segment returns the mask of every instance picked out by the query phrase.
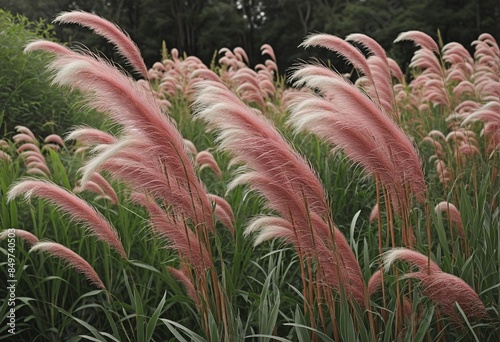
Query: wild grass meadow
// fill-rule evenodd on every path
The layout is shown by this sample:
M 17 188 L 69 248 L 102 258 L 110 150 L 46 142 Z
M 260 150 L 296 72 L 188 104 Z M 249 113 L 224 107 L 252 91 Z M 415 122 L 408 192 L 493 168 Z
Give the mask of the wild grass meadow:
M 344 38 L 319 33 L 305 37 L 301 47 L 331 50 L 331 58 L 343 58 L 353 69 L 344 75 L 311 56 L 311 62 L 300 62 L 291 70 L 280 70 L 271 45 L 261 47 L 265 62 L 252 67 L 243 48 L 222 48 L 210 66 L 163 45 L 163 58 L 148 69 L 137 47 L 123 31 L 103 18 L 84 12 L 68 12 L 58 15 L 55 25 L 78 24 L 107 39 L 124 60 L 119 64 L 81 48 L 76 49 L 48 40 L 31 40 L 24 48 L 25 55 L 44 59 L 52 89 L 59 89 L 61 97 L 80 94 L 70 107 L 78 113 L 96 111 L 101 117 L 56 134 L 47 134 L 32 120 L 2 133 L 0 144 L 0 272 L 2 279 L 0 291 L 0 338 L 16 341 L 498 341 L 500 337 L 500 81 L 500 49 L 492 36 L 484 33 L 472 42 L 473 54 L 459 43 L 436 42 L 420 31 L 406 31 L 395 37 L 394 44 L 414 43 L 415 52 L 405 73 L 377 42 L 364 34 L 352 34 Z M 0 111 L 0 122 L 13 114 L 16 100 Z

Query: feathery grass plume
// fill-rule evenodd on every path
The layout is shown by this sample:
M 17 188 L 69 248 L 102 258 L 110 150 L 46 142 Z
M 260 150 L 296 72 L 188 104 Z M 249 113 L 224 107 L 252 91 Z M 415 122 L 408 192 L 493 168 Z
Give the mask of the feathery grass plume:
M 439 159 L 436 159 L 434 163 L 435 165 L 438 176 L 440 183 L 442 183 L 446 186 L 451 180 L 451 174 L 447 167 L 446 168 L 446 164 L 443 160 Z
M 287 223 L 272 218 L 259 220 L 248 227 L 249 231 L 259 230 L 258 242 L 273 237 L 283 237 L 295 245 L 300 255 L 315 258 L 319 262 L 318 281 L 338 290 L 343 286 L 347 294 L 353 296 L 360 305 L 364 305 L 364 284 L 358 263 L 345 238 L 333 224 L 323 187 L 316 175 L 302 157 L 292 150 L 281 135 L 268 120 L 247 106 L 222 84 L 206 81 L 198 85 L 199 91 L 195 104 L 195 116 L 208 122 L 208 127 L 219 131 L 217 139 L 220 148 L 230 152 L 233 156 L 233 162 L 245 164 L 245 170 L 227 186 L 229 190 L 240 184 L 247 184 L 266 198 L 266 205 L 275 210 Z M 272 224 L 280 221 L 282 224 Z
M 32 248 L 28 251 L 30 252 L 39 251 L 46 252 L 53 256 L 61 259 L 65 261 L 69 266 L 73 268 L 77 271 L 82 274 L 94 285 L 102 289 L 106 289 L 103 283 L 96 272 L 88 262 L 79 255 L 70 249 L 58 243 L 45 241 L 41 241 L 34 244 Z
M 27 134 L 23 133 L 19 133 L 15 135 L 11 138 L 13 139 L 15 143 L 30 143 L 37 144 L 37 141 L 31 136 Z
M 24 133 L 20 133 L 15 136 L 16 140 L 22 142 L 22 145 L 17 148 L 17 152 L 21 155 L 26 166 L 26 173 L 34 175 L 39 175 L 45 177 L 47 177 L 51 175 L 50 169 L 48 167 L 45 158 L 39 148 L 37 140 L 30 140 L 32 139 L 31 135 Z
M 271 57 L 271 58 L 275 63 L 276 61 L 276 59 L 274 51 L 272 47 L 268 44 L 263 44 L 260 49 L 261 49 L 261 54 L 264 55 L 266 54 Z
M 368 172 L 376 176 L 391 193 L 394 206 L 398 208 L 401 203 L 397 203 L 397 199 L 404 199 L 403 193 L 403 186 L 408 183 L 419 201 L 423 201 L 426 188 L 420 161 L 416 150 L 408 137 L 395 122 L 386 115 L 365 95 L 357 88 L 345 80 L 338 74 L 328 71 L 323 75 L 318 75 L 318 66 L 304 66 L 294 74 L 297 84 L 304 84 L 312 89 L 318 89 L 326 94 L 326 99 L 311 93 L 306 93 L 295 97 L 290 106 L 292 111 L 289 121 L 298 131 L 305 130 L 313 133 L 342 149 L 350 159 L 366 168 Z
M 42 147 L 42 151 L 51 150 L 55 151 L 59 151 L 61 148 L 61 146 L 57 144 L 51 143 L 47 143 L 49 144 L 44 144 Z
M 180 270 L 173 267 L 167 266 L 167 269 L 171 275 L 175 278 L 181 283 L 183 284 L 189 297 L 200 307 L 201 306 L 201 302 L 194 285 L 193 286 L 192 278 L 187 274 L 188 270 L 184 269 Z
M 191 154 L 193 155 L 197 155 L 198 153 L 197 149 L 193 142 L 187 139 L 183 139 L 184 143 L 186 147 L 186 152 Z
M 249 64 L 249 60 L 247 55 L 244 49 L 240 47 L 237 47 L 233 49 L 234 54 L 238 60 L 243 61 L 247 64 Z
M 26 150 L 21 153 L 20 156 L 26 160 L 26 162 L 37 161 L 41 163 L 45 163 L 45 159 L 43 155 L 40 153 L 36 151 L 30 150 Z
M 7 194 L 7 200 L 10 201 L 19 196 L 24 194 L 24 199 L 27 201 L 33 196 L 39 197 L 58 207 L 58 209 L 68 214 L 72 220 L 82 223 L 88 232 L 92 235 L 105 242 L 117 251 L 123 258 L 127 257 L 122 245 L 115 230 L 106 219 L 104 216 L 83 200 L 75 195 L 51 182 L 26 178 L 16 183 L 11 187 Z
M 414 272 L 405 274 L 404 278 L 419 279 L 423 288 L 421 292 L 440 307 L 443 313 L 451 317 L 458 326 L 463 324 L 460 317 L 455 308 L 455 303 L 459 304 L 461 308 L 469 320 L 476 319 L 480 319 L 488 316 L 485 306 L 475 291 L 464 281 L 458 277 L 451 274 L 439 271 L 430 274 L 423 272 Z
M 451 64 L 456 65 L 462 63 L 466 63 L 473 64 L 473 59 L 469 52 L 462 44 L 455 42 L 450 42 L 443 46 L 442 51 L 443 56 L 443 60 Z
M 39 241 L 39 239 L 34 235 L 26 230 L 20 229 L 10 228 L 12 229 L 7 229 L 0 232 L 0 240 L 2 240 L 6 239 L 12 231 L 15 235 L 15 237 L 17 237 L 21 238 L 27 242 L 28 244 L 33 245 Z
M 65 145 L 63 140 L 59 135 L 55 134 L 50 134 L 52 135 L 48 135 L 44 140 L 44 143 L 49 144 L 51 143 L 60 145 L 62 147 L 66 146 Z
M 398 63 L 394 60 L 390 58 L 387 58 L 388 64 L 392 75 L 400 82 L 402 82 L 404 75 Z
M 328 34 L 313 34 L 306 38 L 299 46 L 307 47 L 312 46 L 319 46 L 324 47 L 339 54 L 347 62 L 352 64 L 357 69 L 370 79 L 372 79 L 371 72 L 365 57 L 358 49 L 341 38 Z
M 91 13 L 80 11 L 72 11 L 70 12 L 62 12 L 54 20 L 55 23 L 67 23 L 78 24 L 89 28 L 106 39 L 116 47 L 118 52 L 123 56 L 138 73 L 147 79 L 147 70 L 139 50 L 135 43 L 131 40 L 129 36 L 122 31 L 118 26 L 101 17 Z
M 465 233 L 460 213 L 456 207 L 451 203 L 444 201 L 442 201 L 436 205 L 434 209 L 437 214 L 438 210 L 440 212 L 446 212 L 450 221 L 454 223 L 456 226 L 456 228 L 460 237 L 465 240 Z
M 180 214 L 184 215 L 184 219 L 190 219 L 193 224 L 201 229 L 206 229 L 210 231 L 214 231 L 212 212 L 212 206 L 206 192 L 195 194 L 192 189 L 176 180 L 164 163 L 149 153 L 150 150 L 155 150 L 155 146 L 144 137 L 128 137 L 121 140 L 116 146 L 110 145 L 97 157 L 93 159 L 85 166 L 84 175 L 91 175 L 94 171 L 105 170 L 114 178 L 121 179 L 133 189 L 138 192 L 145 192 Z M 130 148 L 123 148 L 129 144 Z
M 355 84 L 364 90 L 372 100 L 375 103 L 384 111 L 386 115 L 399 117 L 396 108 L 393 108 L 394 96 L 394 90 L 392 84 L 391 72 L 388 64 L 386 60 L 377 56 L 373 55 L 368 57 L 367 61 L 371 70 L 372 76 L 371 80 L 364 76 L 357 79 Z
M 377 291 L 379 287 L 381 287 L 383 276 L 383 269 L 379 269 L 373 273 L 369 280 L 368 285 L 368 293 L 370 297 Z
M 12 160 L 11 156 L 7 153 L 1 150 L 0 151 L 0 159 L 10 162 Z
M 429 273 L 431 274 L 441 271 L 440 267 L 432 260 L 429 257 L 422 254 L 417 251 L 406 248 L 394 248 L 389 250 L 382 255 L 382 259 L 384 266 L 385 273 L 387 272 L 395 261 L 407 261 L 410 265 L 415 266 L 419 269 L 419 272 Z
M 465 120 L 462 122 L 461 126 L 464 126 L 471 122 L 479 120 L 485 123 L 488 122 L 492 122 L 500 124 L 500 101 L 491 101 L 471 112 L 470 114 L 466 116 Z
M 243 103 L 221 83 L 206 81 L 198 85 L 199 91 L 195 104 L 196 116 L 208 122 L 210 128 L 216 128 L 221 132 L 217 138 L 219 148 L 230 151 L 234 157 L 233 163 L 243 162 L 249 167 L 263 174 L 271 176 L 275 183 L 289 187 L 298 187 L 294 190 L 303 194 L 299 197 L 306 199 L 311 210 L 327 219 L 328 208 L 323 187 L 310 167 L 296 152 L 292 151 L 284 139 L 266 118 L 257 114 Z
M 234 214 L 230 205 L 225 199 L 219 196 L 212 194 L 208 194 L 209 199 L 215 204 L 215 214 L 219 221 L 234 235 L 234 227 L 233 223 L 235 219 Z
M 353 33 L 346 36 L 345 41 L 351 41 L 360 44 L 364 48 L 374 55 L 379 57 L 385 60 L 387 56 L 385 51 L 377 41 L 370 37 L 364 34 L 360 33 Z
M 35 161 L 31 161 L 31 162 L 26 163 L 27 171 L 29 173 L 34 173 L 41 174 L 36 171 L 33 170 L 38 170 L 40 171 L 47 176 L 50 176 L 51 173 L 48 167 L 45 163 Z
M 99 185 L 92 181 L 87 181 L 84 186 L 81 185 L 81 181 L 79 180 L 76 185 L 71 192 L 76 193 L 80 193 L 84 191 L 89 191 L 99 195 L 99 197 L 103 197 L 106 196 L 103 190 Z
M 17 132 L 26 134 L 30 136 L 35 142 L 36 140 L 36 138 L 32 131 L 28 128 L 24 126 L 18 125 L 14 127 L 15 128 Z
M 115 144 L 118 140 L 117 138 L 109 133 L 100 130 L 95 128 L 87 127 L 79 127 L 72 130 L 65 138 L 66 141 L 75 140 L 85 145 L 104 144 Z
M 199 166 L 200 171 L 205 168 L 210 168 L 218 177 L 222 177 L 222 172 L 213 156 L 209 151 L 205 150 L 198 153 L 195 158 L 195 164 Z
M 440 306 L 441 310 L 446 314 L 452 317 L 456 323 L 461 324 L 459 317 L 454 308 L 454 304 L 458 303 L 468 318 L 481 318 L 487 316 L 486 310 L 482 302 L 475 291 L 466 283 L 461 279 L 453 275 L 443 272 L 436 263 L 426 256 L 416 251 L 403 248 L 388 250 L 382 257 L 384 266 L 385 273 L 389 270 L 391 265 L 397 260 L 405 261 L 418 268 L 418 271 L 405 274 L 402 279 L 412 278 L 420 280 L 423 288 L 423 292 L 427 297 Z M 376 290 L 375 283 L 378 278 L 374 278 L 371 289 Z
M 21 153 L 25 151 L 33 151 L 39 154 L 40 155 L 42 155 L 40 150 L 38 146 L 32 143 L 23 143 L 22 145 L 17 148 L 17 152 L 20 153 Z
M 101 59 L 92 56 L 80 55 L 77 59 L 71 58 L 65 54 L 57 54 L 50 68 L 55 71 L 54 83 L 61 85 L 67 85 L 80 90 L 89 96 L 88 105 L 97 110 L 108 114 L 112 120 L 126 128 L 131 128 L 129 134 L 149 142 L 148 149 L 139 151 L 145 156 L 141 159 L 154 159 L 158 167 L 155 172 L 159 173 L 168 172 L 168 182 L 180 188 L 184 188 L 188 197 L 186 201 L 192 202 L 191 216 L 196 218 L 195 225 L 204 224 L 208 229 L 213 230 L 213 222 L 210 202 L 206 195 L 206 191 L 196 175 L 191 158 L 187 155 L 183 139 L 172 120 L 163 114 L 151 92 L 146 90 L 124 74 Z M 133 149 L 138 147 L 130 146 L 126 139 L 105 150 L 105 154 L 101 153 L 97 158 L 85 166 L 82 180 L 83 184 L 104 160 L 123 148 Z M 193 214 L 198 211 L 202 211 L 203 215 Z M 127 165 L 129 171 L 131 166 Z
M 252 219 L 244 230 L 244 236 L 247 237 L 252 234 L 258 232 L 258 235 L 254 239 L 254 247 L 266 241 L 277 238 L 280 238 L 290 242 L 294 245 L 299 245 L 297 238 L 293 231 L 293 225 L 286 219 L 280 217 L 266 216 L 261 216 Z
M 102 190 L 105 195 L 108 196 L 113 204 L 118 204 L 118 197 L 115 191 L 111 185 L 100 173 L 96 172 L 94 172 L 91 176 L 89 180 L 93 182 L 99 186 Z
M 181 217 L 177 217 L 164 211 L 154 200 L 149 198 L 145 194 L 135 193 L 131 196 L 131 200 L 143 206 L 148 210 L 150 217 L 150 223 L 152 228 L 155 233 L 168 241 L 170 247 L 178 252 L 182 260 L 185 261 L 198 272 L 204 272 L 208 268 L 212 268 L 213 264 L 206 248 L 196 235 L 185 224 Z
M 379 214 L 379 205 L 377 202 L 372 208 L 372 209 L 369 216 L 369 223 L 373 222 L 374 220 L 378 218 Z
M 0 150 L 8 150 L 10 147 L 8 142 L 2 139 L 0 139 Z
M 414 42 L 414 44 L 423 48 L 428 49 L 438 54 L 439 50 L 438 46 L 436 43 L 430 36 L 420 31 L 414 30 L 412 31 L 408 31 L 400 33 L 394 41 L 395 43 L 400 41 L 409 40 Z
M 421 143 L 428 142 L 430 142 L 432 145 L 434 149 L 434 156 L 438 158 L 440 158 L 444 156 L 445 154 L 442 144 L 433 137 L 428 135 L 421 140 Z

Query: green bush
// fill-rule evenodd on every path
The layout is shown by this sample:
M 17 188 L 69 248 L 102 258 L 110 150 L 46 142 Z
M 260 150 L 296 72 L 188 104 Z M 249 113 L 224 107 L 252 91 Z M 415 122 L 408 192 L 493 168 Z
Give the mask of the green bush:
M 29 126 L 37 136 L 45 136 L 52 133 L 62 134 L 71 126 L 83 122 L 87 123 L 98 120 L 97 116 L 89 111 L 82 110 L 80 106 L 73 106 L 79 101 L 79 96 L 55 87 L 51 87 L 48 72 L 44 69 L 52 56 L 43 53 L 27 54 L 23 53 L 24 46 L 29 42 L 40 38 L 52 40 L 53 35 L 52 26 L 42 21 L 38 22 L 31 22 L 25 17 L 18 15 L 14 15 L 0 9 L 0 118 L 3 116 L 3 123 L 0 119 L 0 136 L 13 132 L 16 125 Z

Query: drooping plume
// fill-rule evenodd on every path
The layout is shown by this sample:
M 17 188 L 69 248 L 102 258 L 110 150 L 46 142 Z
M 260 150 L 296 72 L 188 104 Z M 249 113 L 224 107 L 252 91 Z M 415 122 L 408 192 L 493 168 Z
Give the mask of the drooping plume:
M 116 25 L 101 17 L 91 13 L 80 11 L 73 11 L 71 12 L 64 12 L 58 15 L 54 21 L 56 23 L 69 23 L 78 24 L 89 28 L 106 39 L 113 44 L 114 44 L 118 51 L 130 64 L 135 70 L 145 78 L 147 78 L 147 69 L 142 58 L 139 50 L 135 43 L 118 27 Z
M 24 194 L 24 199 L 27 201 L 33 196 L 39 197 L 58 207 L 58 209 L 68 214 L 71 219 L 83 224 L 89 233 L 108 244 L 118 252 L 123 258 L 127 257 L 116 231 L 106 219 L 105 217 L 87 203 L 75 195 L 51 182 L 32 179 L 26 179 L 16 183 L 12 186 L 7 194 L 7 200 L 10 201 L 19 196 Z
M 486 310 L 481 300 L 477 294 L 466 282 L 454 275 L 441 271 L 438 265 L 426 256 L 415 251 L 404 248 L 389 250 L 383 255 L 384 267 L 386 273 L 392 264 L 397 260 L 405 261 L 414 266 L 418 267 L 418 271 L 405 274 L 404 278 L 419 279 L 422 285 L 422 292 L 425 295 L 440 307 L 443 312 L 453 318 L 456 323 L 460 324 L 460 317 L 455 308 L 455 303 L 458 303 L 468 318 L 469 319 L 479 319 L 487 316 Z
M 375 176 L 390 191 L 395 208 L 404 203 L 398 203 L 397 200 L 406 198 L 404 187 L 408 184 L 418 200 L 423 201 L 425 190 L 425 183 L 418 153 L 410 140 L 397 124 L 388 116 L 371 100 L 358 89 L 340 76 L 330 71 L 318 72 L 318 66 L 304 66 L 293 75 L 299 85 L 303 84 L 312 89 L 319 89 L 326 96 L 319 96 L 310 92 L 295 97 L 291 102 L 290 107 L 292 111 L 289 121 L 298 131 L 307 131 L 315 134 L 329 142 L 337 148 L 341 148 L 351 160 L 365 168 L 367 172 Z
M 247 106 L 222 84 L 208 81 L 199 84 L 199 91 L 195 104 L 196 116 L 206 121 L 209 128 L 216 129 L 219 133 L 217 139 L 220 148 L 230 152 L 233 156 L 233 163 L 240 163 L 244 164 L 240 175 L 231 182 L 229 189 L 241 184 L 247 184 L 265 198 L 267 206 L 275 210 L 281 217 L 265 217 L 253 222 L 248 228 L 248 232 L 259 232 L 255 242 L 261 242 L 270 238 L 284 238 L 295 246 L 304 256 L 316 258 L 319 263 L 318 277 L 327 285 L 338 290 L 342 287 L 362 305 L 364 304 L 364 284 L 357 261 L 344 236 L 333 225 L 324 190 L 317 176 L 303 158 L 290 148 L 286 141 L 268 120 Z
M 73 268 L 77 271 L 82 274 L 93 284 L 98 287 L 102 289 L 106 289 L 103 283 L 96 272 L 88 262 L 75 252 L 64 246 L 54 242 L 43 241 L 35 243 L 29 252 L 40 251 L 46 252 L 50 254 L 55 257 L 59 258 L 65 261 L 69 266 Z

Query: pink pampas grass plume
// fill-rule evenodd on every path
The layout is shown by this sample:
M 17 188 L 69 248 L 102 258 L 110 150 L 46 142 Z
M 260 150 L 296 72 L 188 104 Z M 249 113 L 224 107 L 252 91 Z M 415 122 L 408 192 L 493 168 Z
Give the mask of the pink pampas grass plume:
M 240 47 L 237 47 L 233 49 L 234 54 L 238 60 L 243 61 L 247 64 L 249 64 L 249 60 L 247 55 L 244 49 Z
M 233 156 L 233 163 L 244 163 L 240 175 L 234 179 L 228 187 L 229 190 L 240 184 L 247 184 L 254 190 L 258 191 L 266 200 L 266 205 L 283 217 L 261 219 L 252 225 L 248 232 L 258 231 L 256 241 L 264 241 L 271 238 L 283 238 L 294 245 L 302 256 L 318 259 L 318 281 L 337 290 L 343 288 L 348 295 L 353 297 L 360 305 L 364 305 L 364 284 L 358 263 L 343 234 L 333 225 L 324 190 L 317 176 L 303 158 L 294 151 L 270 122 L 264 117 L 247 106 L 222 84 L 207 81 L 198 85 L 199 91 L 196 103 L 196 116 L 208 121 L 208 127 L 217 129 L 220 133 L 217 139 L 221 148 L 230 152 Z
M 450 221 L 454 223 L 458 232 L 458 233 L 462 239 L 465 239 L 465 234 L 463 224 L 462 222 L 460 213 L 456 207 L 451 203 L 444 201 L 442 201 L 436 205 L 434 209 L 436 213 L 439 212 L 446 212 Z
M 400 41 L 409 40 L 414 42 L 414 44 L 423 48 L 428 49 L 438 54 L 439 49 L 435 41 L 428 35 L 420 31 L 412 30 L 414 31 L 408 31 L 400 33 L 394 41 L 395 43 Z
M 77 271 L 82 274 L 95 286 L 105 290 L 106 289 L 103 283 L 96 272 L 89 263 L 80 256 L 68 248 L 64 246 L 54 242 L 43 241 L 35 243 L 29 252 L 40 251 L 46 252 L 53 256 L 61 259 L 65 261 L 69 266 L 73 268 Z
M 315 34 L 306 38 L 304 42 L 299 45 L 306 47 L 313 46 L 321 46 L 335 52 L 344 58 L 346 62 L 350 63 L 370 79 L 372 79 L 371 72 L 365 57 L 358 49 L 341 38 L 327 34 Z
M 1 150 L 0 151 L 0 159 L 9 162 L 12 160 L 11 156 L 7 153 Z
M 111 185 L 100 173 L 96 172 L 95 172 L 90 176 L 89 180 L 93 182 L 99 186 L 102 190 L 105 195 L 108 196 L 113 204 L 118 204 L 118 197 L 115 191 Z
M 297 187 L 295 191 L 303 192 L 300 197 L 306 199 L 311 209 L 322 215 L 326 214 L 328 211 L 322 186 L 308 164 L 295 152 L 291 150 L 285 140 L 267 119 L 257 114 L 247 106 L 222 84 L 207 81 L 199 84 L 199 93 L 195 103 L 196 109 L 196 116 L 208 122 L 210 128 L 217 128 L 221 133 L 217 139 L 221 149 L 229 150 L 232 154 L 234 163 L 243 162 L 257 171 L 273 177 L 276 182 L 288 187 Z
M 15 135 L 14 135 L 12 139 L 13 139 L 15 143 L 30 143 L 37 144 L 37 141 L 31 136 L 27 134 L 23 133 L 19 133 Z
M 70 12 L 63 12 L 53 21 L 57 23 L 72 23 L 87 27 L 105 38 L 115 46 L 120 54 L 124 57 L 137 72 L 147 79 L 147 70 L 138 48 L 128 35 L 125 34 L 119 27 L 105 19 L 94 14 L 81 11 L 74 11 Z
M 373 273 L 369 280 L 368 285 L 368 293 L 370 297 L 377 291 L 379 287 L 381 287 L 382 282 L 383 270 L 379 269 Z
M 45 163 L 38 162 L 34 161 L 36 162 L 30 162 L 26 164 L 28 173 L 37 173 L 37 172 L 33 170 L 39 170 L 45 174 L 46 176 L 50 176 L 51 173 L 48 167 Z
M 173 267 L 167 266 L 167 271 L 178 281 L 183 284 L 189 297 L 199 306 L 201 306 L 200 298 L 198 297 L 197 292 L 193 283 L 192 279 L 188 273 L 189 271 L 188 270 L 184 268 L 181 270 L 177 269 Z
M 187 139 L 185 139 L 183 140 L 185 147 L 186 145 L 186 152 L 187 152 L 193 155 L 197 155 L 198 153 L 197 149 L 193 142 Z
M 104 144 L 115 144 L 118 140 L 117 138 L 110 134 L 94 128 L 88 127 L 80 127 L 71 131 L 65 138 L 66 141 L 71 140 L 75 140 L 85 145 Z
M 199 166 L 200 171 L 205 168 L 210 168 L 218 177 L 222 177 L 222 173 L 216 161 L 213 156 L 209 151 L 205 150 L 198 153 L 195 158 L 195 164 Z
M 15 128 L 17 132 L 26 134 L 30 136 L 35 142 L 36 140 L 36 138 L 32 131 L 28 128 L 24 126 L 19 125 L 15 127 Z
M 149 198 L 143 194 L 138 193 L 134 193 L 130 200 L 143 206 L 148 210 L 150 218 L 150 224 L 154 233 L 166 240 L 171 248 L 177 251 L 182 259 L 188 262 L 189 265 L 198 271 L 204 272 L 207 268 L 214 267 L 206 248 L 193 231 L 185 225 L 185 223 L 180 217 L 176 217 L 164 211 L 153 199 Z
M 374 205 L 370 213 L 369 219 L 369 223 L 373 222 L 374 220 L 378 218 L 379 214 L 379 207 L 378 203 Z
M 424 255 L 417 251 L 406 248 L 394 248 L 382 254 L 382 258 L 385 272 L 389 270 L 391 265 L 396 261 L 405 261 L 414 266 L 418 267 L 419 272 L 425 272 L 430 273 L 437 272 L 441 271 L 440 267 L 433 261 L 429 257 Z
M 215 215 L 224 226 L 234 235 L 234 227 L 233 223 L 235 218 L 231 207 L 227 201 L 223 198 L 219 196 L 212 194 L 208 194 L 209 199 L 215 204 Z
M 345 41 L 351 41 L 360 44 L 363 48 L 367 49 L 370 53 L 381 58 L 385 60 L 387 56 L 385 51 L 376 40 L 364 34 L 358 33 L 354 33 L 348 35 L 345 39 Z
M 45 144 L 43 145 L 41 150 L 44 151 L 51 150 L 55 151 L 59 151 L 61 148 L 61 146 L 57 144 L 49 143 L 50 144 Z
M 24 199 L 27 201 L 33 196 L 42 198 L 55 205 L 61 210 L 69 215 L 72 220 L 82 223 L 90 234 L 105 242 L 117 251 L 124 258 L 126 258 L 126 254 L 115 230 L 105 218 L 102 214 L 97 211 L 83 200 L 64 189 L 51 182 L 31 179 L 27 178 L 14 184 L 7 193 L 7 200 L 10 201 L 19 196 L 24 194 Z
M 392 58 L 387 58 L 388 63 L 391 73 L 398 81 L 402 82 L 404 75 L 400 67 L 395 60 L 391 59 Z
M 10 147 L 8 142 L 2 139 L 0 139 L 0 150 L 8 150 Z
M 167 171 L 169 182 L 181 189 L 188 195 L 191 206 L 191 217 L 197 217 L 195 224 L 204 223 L 211 231 L 213 227 L 211 207 L 206 195 L 206 191 L 196 175 L 191 158 L 186 154 L 182 136 L 175 126 L 174 122 L 161 111 L 152 93 L 124 74 L 101 59 L 90 56 L 80 55 L 76 58 L 58 53 L 50 68 L 56 73 L 53 82 L 60 85 L 67 85 L 74 89 L 79 89 L 89 97 L 88 105 L 97 110 L 108 114 L 114 122 L 126 127 L 133 127 L 129 133 L 148 142 L 147 150 L 140 151 L 154 160 L 159 168 L 156 173 Z M 124 138 L 125 142 L 119 142 L 108 148 L 103 148 L 99 156 L 85 166 L 82 180 L 84 184 L 92 172 L 96 170 L 106 159 L 111 157 L 122 149 L 130 150 L 134 146 L 127 146 L 129 140 Z M 194 211 L 203 211 L 203 214 L 193 215 Z M 117 175 L 119 165 L 114 165 Z M 131 171 L 130 165 L 123 165 Z M 165 174 L 160 177 L 165 178 Z M 151 161 L 146 162 L 150 165 Z
M 395 122 L 389 117 L 368 97 L 356 87 L 331 70 L 316 66 L 304 66 L 295 73 L 294 77 L 299 85 L 303 84 L 312 89 L 318 89 L 325 94 L 323 97 L 308 93 L 295 96 L 290 105 L 292 111 L 289 121 L 297 131 L 308 131 L 315 134 L 343 150 L 352 161 L 364 167 L 367 171 L 375 176 L 390 190 L 394 200 L 401 197 L 402 185 L 408 183 L 419 201 L 423 201 L 426 188 L 420 161 L 418 154 L 409 138 Z M 399 203 L 393 203 L 397 208 Z M 395 146 L 399 146 L 396 153 Z
M 262 55 L 266 55 L 267 54 L 275 63 L 276 61 L 276 59 L 274 51 L 272 47 L 268 44 L 263 44 L 261 47 L 261 53 Z
M 21 238 L 27 242 L 28 244 L 33 245 L 39 241 L 39 239 L 34 235 L 26 230 L 18 229 L 10 228 L 12 229 L 7 229 L 0 232 L 0 240 L 4 240 L 5 239 L 12 233 L 14 233 L 15 237 L 17 237 Z
M 72 192 L 76 193 L 80 193 L 87 190 L 88 191 L 92 192 L 99 195 L 99 197 L 103 197 L 106 195 L 105 194 L 102 188 L 98 185 L 92 181 L 90 181 L 90 180 L 86 182 L 84 187 L 81 186 L 81 182 L 79 181 L 78 181 L 76 186 L 73 188 Z
M 44 139 L 44 142 L 47 144 L 57 144 L 64 148 L 65 145 L 63 140 L 59 135 L 55 134 L 51 134 Z
M 423 294 L 439 306 L 444 313 L 452 317 L 456 323 L 460 324 L 460 319 L 454 308 L 455 303 L 458 303 L 468 318 L 481 318 L 487 316 L 486 310 L 482 302 L 475 291 L 466 283 L 461 279 L 453 275 L 443 272 L 436 263 L 432 261 L 426 256 L 418 252 L 404 248 L 389 250 L 382 257 L 386 273 L 394 261 L 399 260 L 405 261 L 418 268 L 419 271 L 405 274 L 403 278 L 410 278 L 420 280 L 423 287 Z
M 42 155 L 40 150 L 38 146 L 32 143 L 23 143 L 22 145 L 17 148 L 17 152 L 20 153 L 24 152 L 25 151 L 32 151 L 36 152 L 41 155 Z
M 407 273 L 404 278 L 419 279 L 423 288 L 422 292 L 426 296 L 440 307 L 443 313 L 451 317 L 457 325 L 462 325 L 460 316 L 455 309 L 455 305 L 458 304 L 469 320 L 474 319 L 480 319 L 488 316 L 484 305 L 475 291 L 463 280 L 453 275 L 443 272 L 437 272 L 429 274 L 422 272 Z

